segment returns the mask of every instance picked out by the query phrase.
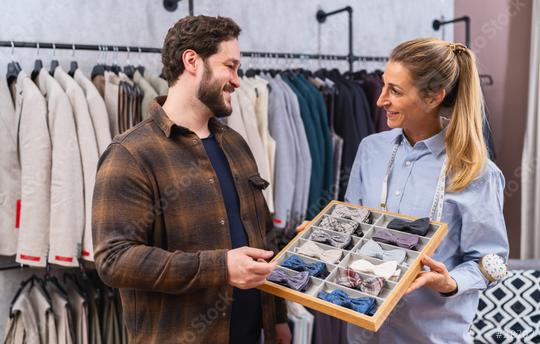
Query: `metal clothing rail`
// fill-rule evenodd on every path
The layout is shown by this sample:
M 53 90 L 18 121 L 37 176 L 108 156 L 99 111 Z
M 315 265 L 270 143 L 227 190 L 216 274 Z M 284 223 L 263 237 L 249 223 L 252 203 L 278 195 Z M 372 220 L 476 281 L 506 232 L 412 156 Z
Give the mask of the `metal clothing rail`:
M 470 33 L 471 21 L 469 16 L 464 16 L 460 17 L 445 21 L 441 21 L 437 19 L 433 20 L 432 26 L 435 31 L 439 31 L 440 27 L 445 25 L 463 21 L 465 24 L 465 43 L 466 47 L 471 48 L 470 43 Z
M 5 41 L 4 41 L 0 41 L 0 47 L 9 47 L 13 49 L 18 48 L 48 49 L 69 50 L 78 51 L 76 50 L 97 51 L 108 52 L 161 53 L 161 49 L 159 48 L 132 46 L 104 45 L 58 43 L 42 42 Z M 252 57 L 294 59 L 313 59 L 328 60 L 349 61 L 350 64 L 353 61 L 376 62 L 385 62 L 389 58 L 382 56 L 355 56 L 347 55 L 325 54 L 299 53 L 269 52 L 261 52 L 243 51 L 240 56 L 247 57 Z

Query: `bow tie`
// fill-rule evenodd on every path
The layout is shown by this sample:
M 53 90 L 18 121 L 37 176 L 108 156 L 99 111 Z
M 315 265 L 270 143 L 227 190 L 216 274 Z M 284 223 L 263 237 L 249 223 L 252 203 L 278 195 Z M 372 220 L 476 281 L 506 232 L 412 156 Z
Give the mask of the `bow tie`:
M 372 235 L 371 239 L 381 242 L 398 246 L 399 247 L 410 249 L 415 249 L 416 245 L 418 244 L 419 238 L 418 236 L 409 234 L 392 232 L 388 230 L 382 229 L 376 229 L 374 234 Z
M 385 282 L 385 279 L 381 277 L 372 277 L 363 279 L 357 272 L 350 268 L 344 269 L 339 269 L 337 274 L 336 283 L 348 287 L 358 289 L 363 292 L 376 296 L 378 295 L 384 286 Z
M 268 275 L 267 280 L 276 283 L 283 285 L 298 291 L 302 291 L 306 289 L 309 283 L 309 272 L 305 271 L 289 275 L 287 272 L 282 269 L 277 268 Z
M 350 208 L 344 205 L 339 204 L 334 207 L 334 209 L 331 215 L 342 218 L 349 219 L 355 221 L 359 223 L 363 222 L 364 223 L 371 223 L 371 214 L 369 210 L 365 208 Z
M 331 234 L 322 230 L 314 229 L 310 237 L 311 240 L 316 242 L 325 243 L 338 248 L 343 249 L 350 245 L 352 239 L 350 235 L 344 234 L 335 233 Z
M 324 279 L 328 275 L 328 271 L 325 264 L 322 262 L 316 262 L 308 264 L 298 257 L 293 255 L 287 258 L 280 266 L 291 269 L 297 271 L 307 271 L 310 276 L 322 278 Z
M 430 219 L 427 217 L 421 218 L 414 221 L 410 221 L 394 218 L 387 226 L 387 228 L 398 230 L 403 232 L 407 232 L 418 235 L 422 236 L 426 235 L 429 229 L 430 225 Z
M 329 216 L 324 216 L 323 218 L 317 226 L 320 227 L 342 233 L 348 234 L 352 234 L 356 232 L 359 226 L 359 223 L 340 219 Z M 358 235 L 362 236 L 364 234 L 360 231 Z
M 350 268 L 357 272 L 362 273 L 370 273 L 377 276 L 382 278 L 387 279 L 395 277 L 399 277 L 400 273 L 400 269 L 397 268 L 397 261 L 392 261 L 386 262 L 376 265 L 368 261 L 363 259 L 359 259 L 350 264 Z
M 396 261 L 399 265 L 405 260 L 406 256 L 406 251 L 398 249 L 385 250 L 378 244 L 374 241 L 370 239 L 358 250 L 358 254 L 362 255 L 376 258 L 380 259 L 384 261 Z
M 337 305 L 348 308 L 363 314 L 369 315 L 373 315 L 376 310 L 376 300 L 372 297 L 366 297 L 352 298 L 347 295 L 343 290 L 336 289 L 329 293 L 328 293 L 323 290 L 319 292 L 318 297 L 319 298 Z
M 307 256 L 319 259 L 327 263 L 334 264 L 340 260 L 342 256 L 342 251 L 338 249 L 333 249 L 325 250 L 321 249 L 318 245 L 311 241 L 307 241 L 301 246 L 296 249 L 296 252 Z

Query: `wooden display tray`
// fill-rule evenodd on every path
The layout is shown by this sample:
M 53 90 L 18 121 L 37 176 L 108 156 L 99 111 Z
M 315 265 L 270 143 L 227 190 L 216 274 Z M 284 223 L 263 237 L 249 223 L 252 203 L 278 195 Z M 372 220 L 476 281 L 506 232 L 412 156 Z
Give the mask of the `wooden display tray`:
M 408 253 L 404 264 L 400 264 L 401 274 L 395 283 L 388 279 L 384 288 L 376 299 L 378 308 L 373 316 L 362 314 L 350 309 L 336 305 L 318 298 L 317 295 L 320 290 L 330 291 L 336 289 L 340 289 L 346 292 L 350 297 L 374 296 L 363 293 L 358 290 L 345 287 L 332 282 L 338 269 L 346 267 L 353 260 L 362 258 L 377 264 L 384 262 L 376 258 L 362 256 L 356 253 L 358 249 L 373 233 L 373 228 L 385 228 L 389 221 L 394 218 L 399 218 L 413 220 L 413 217 L 381 211 L 377 209 L 368 208 L 372 215 L 372 224 L 360 224 L 363 233 L 363 237 L 353 235 L 354 247 L 350 250 L 343 250 L 344 255 L 337 264 L 326 263 L 330 275 L 324 279 L 310 277 L 310 283 L 306 291 L 302 292 L 268 281 L 257 288 L 260 290 L 297 303 L 372 331 L 377 331 L 386 319 L 421 270 L 421 255 L 431 256 L 440 244 L 447 233 L 447 224 L 440 222 L 431 222 L 430 230 L 425 237 L 421 237 L 415 250 L 402 249 Z M 283 250 L 278 253 L 272 261 L 278 261 L 278 266 L 285 259 L 291 255 L 296 255 L 308 263 L 317 261 L 317 259 L 294 252 L 294 248 L 307 240 L 312 230 L 324 216 L 330 215 L 335 205 L 340 204 L 355 208 L 367 208 L 337 201 L 331 201 L 308 225 L 306 229 L 296 235 Z M 381 243 L 377 243 L 384 249 L 395 249 L 399 247 Z M 324 244 L 316 243 L 322 248 L 327 249 L 336 248 Z M 282 268 L 290 273 L 294 271 Z

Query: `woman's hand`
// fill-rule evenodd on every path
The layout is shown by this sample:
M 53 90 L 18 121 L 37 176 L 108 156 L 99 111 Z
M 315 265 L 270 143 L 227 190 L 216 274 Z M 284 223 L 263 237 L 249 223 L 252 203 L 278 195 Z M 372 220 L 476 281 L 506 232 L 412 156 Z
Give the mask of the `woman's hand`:
M 457 288 L 457 282 L 450 276 L 446 267 L 443 263 L 434 260 L 427 256 L 422 257 L 422 263 L 430 268 L 431 271 L 422 271 L 412 283 L 406 293 L 407 294 L 425 285 L 426 286 L 441 293 L 449 293 L 454 292 Z
M 298 233 L 302 231 L 309 225 L 310 221 L 303 221 L 303 223 L 299 225 L 296 229 L 296 233 Z

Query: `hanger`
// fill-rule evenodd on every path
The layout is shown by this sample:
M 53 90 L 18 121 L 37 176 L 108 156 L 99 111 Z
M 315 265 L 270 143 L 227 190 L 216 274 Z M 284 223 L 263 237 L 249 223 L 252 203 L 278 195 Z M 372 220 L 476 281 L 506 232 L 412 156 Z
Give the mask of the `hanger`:
M 44 274 L 44 279 L 45 285 L 49 283 L 50 283 L 56 287 L 56 288 L 60 293 L 63 298 L 67 300 L 68 296 L 66 292 L 62 286 L 61 286 L 56 277 L 50 274 L 50 270 L 51 268 L 49 263 L 47 261 L 45 276 Z
M 111 71 L 118 75 L 122 70 L 120 66 L 117 63 L 118 55 L 118 51 L 119 53 L 118 47 L 113 47 L 114 52 L 116 52 L 114 59 L 113 64 L 110 69 L 111 69 Z
M 138 54 L 139 64 L 135 69 L 139 71 L 142 74 L 140 75 L 144 75 L 145 69 L 145 68 L 142 64 L 142 58 L 141 49 L 139 46 L 138 50 Z
M 50 70 L 50 74 L 53 75 L 55 70 L 59 65 L 59 61 L 55 59 L 56 46 L 55 43 L 52 43 L 53 47 L 53 58 L 51 62 Z
M 96 76 L 100 75 L 104 75 L 104 73 L 105 69 L 103 64 L 100 64 L 100 61 L 103 51 L 101 46 L 98 46 L 99 53 L 98 55 L 98 59 L 97 63 L 93 68 L 91 72 L 91 79 L 92 79 Z
M 36 44 L 37 53 L 33 71 L 31 73 L 31 78 L 33 81 L 38 77 L 39 73 L 43 67 L 43 63 L 42 61 L 39 57 L 39 50 L 40 46 L 38 41 Z
M 128 65 L 124 66 L 123 72 L 131 79 L 133 79 L 134 74 L 136 69 L 135 70 L 135 66 L 130 64 L 130 48 L 128 47 L 126 47 L 127 51 L 127 64 Z
M 11 54 L 12 62 L 8 63 L 6 76 L 8 84 L 9 84 L 16 80 L 20 72 L 21 72 L 21 68 L 19 64 L 15 61 L 14 52 L 14 43 L 15 42 L 11 41 L 12 51 L 11 49 Z
M 72 60 L 70 64 L 70 69 L 68 73 L 72 78 L 74 76 L 75 72 L 78 68 L 78 64 L 76 60 L 75 59 L 75 44 L 72 44 Z

